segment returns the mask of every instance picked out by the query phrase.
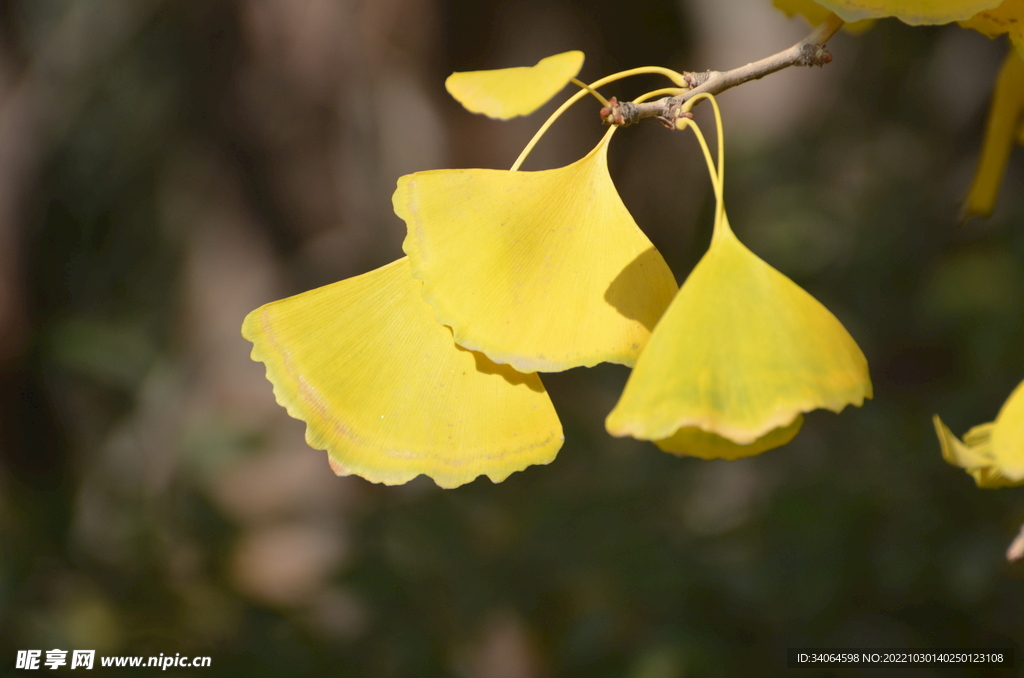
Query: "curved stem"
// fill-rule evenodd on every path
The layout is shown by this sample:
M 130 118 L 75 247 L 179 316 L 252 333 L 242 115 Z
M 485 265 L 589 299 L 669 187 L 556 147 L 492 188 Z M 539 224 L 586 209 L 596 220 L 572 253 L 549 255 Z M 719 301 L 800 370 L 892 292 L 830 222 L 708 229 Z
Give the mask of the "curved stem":
M 604 106 L 610 106 L 610 102 L 606 99 L 598 92 L 589 85 L 574 77 L 569 80 L 570 82 L 587 91 L 593 96 Z
M 695 135 L 700 145 L 704 155 L 716 198 L 716 207 L 715 236 L 718 232 L 719 214 L 723 209 L 723 185 L 717 173 L 714 161 L 708 144 L 705 137 L 696 122 L 690 119 L 682 119 L 680 129 L 691 128 Z
M 714 95 L 707 93 L 701 93 L 689 99 L 681 109 L 687 113 L 700 99 L 706 99 L 710 101 L 713 107 L 716 125 L 717 143 L 717 180 L 724 195 L 724 147 L 722 118 L 720 108 Z M 719 197 L 715 215 L 715 230 L 717 234 L 719 223 L 724 222 L 724 200 Z M 702 136 L 699 130 L 695 125 L 695 133 Z
M 609 75 L 594 82 L 574 94 L 559 107 L 545 122 L 538 130 L 528 143 L 510 169 L 510 171 L 517 171 L 539 140 L 555 121 L 572 105 L 595 89 L 604 85 L 624 78 L 642 74 L 659 74 L 664 75 L 681 87 L 686 87 L 684 75 L 670 69 L 656 66 L 644 66 Z

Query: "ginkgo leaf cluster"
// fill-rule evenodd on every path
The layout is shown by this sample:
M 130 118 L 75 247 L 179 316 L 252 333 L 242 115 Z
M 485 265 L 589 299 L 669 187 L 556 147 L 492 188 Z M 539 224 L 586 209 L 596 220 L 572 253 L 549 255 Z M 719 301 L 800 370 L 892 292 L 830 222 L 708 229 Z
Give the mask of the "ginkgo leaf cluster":
M 443 168 L 400 177 L 391 202 L 406 225 L 405 257 L 373 272 L 260 307 L 246 318 L 242 334 L 254 343 L 253 358 L 265 363 L 279 403 L 307 425 L 308 444 L 327 451 L 334 471 L 394 485 L 425 473 L 443 487 L 455 487 L 484 474 L 496 482 L 529 465 L 551 462 L 563 442 L 562 429 L 538 374 L 611 362 L 634 368 L 621 397 L 605 421 L 610 434 L 652 441 L 665 452 L 708 459 L 738 459 L 784 445 L 797 435 L 808 412 L 821 408 L 837 412 L 873 396 L 866 356 L 838 319 L 813 297 L 740 243 L 725 214 L 723 131 L 717 101 L 707 93 L 690 97 L 677 112 L 676 128 L 693 130 L 704 154 L 716 201 L 714 232 L 709 249 L 679 287 L 666 262 L 623 205 L 608 171 L 607 154 L 616 128 L 609 129 L 589 154 L 562 168 L 520 172 L 522 160 L 565 109 L 589 93 L 609 105 L 597 89 L 610 82 L 643 73 L 666 75 L 673 86 L 645 93 L 635 101 L 684 92 L 689 85 L 685 75 L 654 65 L 613 74 L 586 85 L 576 79 L 584 55 L 571 51 L 543 59 L 533 67 L 454 73 L 445 86 L 468 110 L 499 119 L 531 114 L 572 81 L 581 86 L 545 123 L 510 170 Z M 1024 470 L 1006 461 L 1019 452 L 1021 411 L 1013 396 L 994 423 L 973 429 L 961 443 L 936 419 L 945 459 L 964 467 L 983 485 L 1024 481 Z M 1020 59 L 1012 53 L 1001 73 L 979 175 L 971 192 L 969 210 L 990 210 L 1006 160 L 1005 148 L 1020 135 L 1022 99 Z M 982 22 L 979 29 L 998 33 L 1017 9 L 984 2 L 820 2 L 850 21 L 895 16 L 910 23 Z M 703 98 L 711 101 L 718 129 L 717 162 L 688 110 Z M 807 1 L 775 0 L 780 9 L 812 17 L 821 7 Z
M 809 295 L 746 249 L 729 229 L 722 202 L 722 145 L 717 168 L 697 127 L 719 205 L 711 248 L 680 290 L 663 258 L 623 206 L 608 171 L 607 152 L 616 128 L 610 129 L 587 156 L 565 167 L 531 172 L 513 170 L 432 170 L 401 177 L 393 197 L 394 210 L 408 224 L 404 258 L 370 273 L 261 307 L 246 317 L 242 334 L 254 343 L 253 358 L 264 362 L 279 402 L 306 424 L 309 445 L 327 450 L 334 471 L 394 485 L 424 473 L 446 488 L 486 475 L 497 482 L 528 465 L 550 462 L 562 443 L 562 430 L 537 373 L 612 362 L 637 367 L 607 423 L 610 433 L 652 440 L 664 450 L 680 455 L 734 459 L 785 444 L 799 431 L 805 412 L 822 407 L 836 411 L 872 395 L 865 359 L 840 322 Z M 575 77 L 583 61 L 582 53 L 572 52 L 546 58 L 533 67 L 453 74 L 445 85 L 469 110 L 500 118 L 530 113 Z M 675 72 L 653 68 L 615 74 L 584 88 L 595 94 L 599 84 L 639 72 L 662 72 L 678 87 L 647 93 L 678 92 L 685 79 Z

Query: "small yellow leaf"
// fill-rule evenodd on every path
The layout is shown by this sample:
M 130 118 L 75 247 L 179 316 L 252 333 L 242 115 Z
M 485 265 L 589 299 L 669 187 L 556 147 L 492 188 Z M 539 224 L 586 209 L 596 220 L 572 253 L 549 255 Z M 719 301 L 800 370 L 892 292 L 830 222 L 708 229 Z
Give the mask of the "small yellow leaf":
M 773 0 L 773 5 L 788 17 L 800 15 L 812 26 L 816 26 L 824 22 L 832 12 L 813 0 Z M 852 34 L 859 34 L 869 29 L 874 23 L 871 19 L 849 23 L 844 23 L 843 29 Z
M 562 429 L 538 375 L 525 375 L 456 346 L 448 328 L 438 325 L 421 295 L 422 284 L 411 276 L 408 260 L 404 258 L 369 273 L 262 306 L 246 316 L 241 334 L 253 344 L 252 359 L 264 362 L 277 399 L 290 415 L 307 423 L 306 440 L 311 447 L 328 450 L 332 468 L 340 475 L 353 474 L 388 485 L 405 483 L 421 473 L 430 476 L 440 487 L 456 487 L 485 474 L 495 483 L 532 464 L 549 464 L 563 442 Z
M 504 120 L 533 113 L 562 89 L 579 73 L 584 61 L 584 54 L 579 51 L 571 51 L 544 58 L 532 67 L 522 67 L 453 73 L 445 81 L 446 90 L 469 111 Z
M 610 434 L 659 441 L 674 435 L 681 429 L 694 427 L 741 445 L 785 442 L 784 437 L 795 435 L 800 414 L 820 407 L 839 413 L 847 404 L 859 405 L 873 394 L 867 364 L 857 344 L 833 315 L 805 291 L 752 253 L 734 236 L 723 213 L 709 249 L 691 273 L 661 320 L 640 356 L 620 400 L 605 421 Z M 759 440 L 771 433 L 778 437 L 765 441 Z
M 670 438 L 654 442 L 661 450 L 682 456 L 694 456 L 708 460 L 715 459 L 734 460 L 759 454 L 763 452 L 786 444 L 794 438 L 802 426 L 804 419 L 801 413 L 788 425 L 774 429 L 750 443 L 741 445 L 725 438 L 695 427 L 685 427 L 680 429 Z
M 974 29 L 992 38 L 1006 33 L 1015 47 L 1020 58 L 1024 60 L 1024 0 L 1004 0 L 998 7 L 981 12 L 967 20 L 959 22 L 962 27 Z
M 988 215 L 993 211 L 1018 128 L 1024 123 L 1024 60 L 1012 49 L 1006 57 L 997 79 L 987 122 L 984 141 L 978 167 L 966 200 L 965 212 L 968 217 L 975 214 Z
M 892 16 L 912 25 L 929 24 L 941 24 L 967 19 L 982 11 L 991 9 L 999 4 L 1000 0 L 817 0 L 821 5 L 834 12 L 847 22 L 854 22 L 859 20 Z
M 411 262 L 414 276 L 424 281 L 423 294 L 434 310 L 437 321 L 452 328 L 457 343 L 524 372 L 549 372 L 606 362 L 632 365 L 678 286 L 660 254 L 634 222 L 616 192 L 607 169 L 607 146 L 614 127 L 588 156 L 566 167 L 534 172 L 475 169 L 427 171 L 401 177 L 393 199 L 395 212 L 409 225 L 403 247 Z

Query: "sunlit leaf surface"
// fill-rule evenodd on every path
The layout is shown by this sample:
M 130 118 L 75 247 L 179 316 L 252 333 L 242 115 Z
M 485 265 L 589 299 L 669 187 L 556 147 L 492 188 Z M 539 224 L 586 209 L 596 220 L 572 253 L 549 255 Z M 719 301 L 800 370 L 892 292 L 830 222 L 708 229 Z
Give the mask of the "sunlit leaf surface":
M 709 249 L 683 285 L 640 356 L 619 402 L 605 421 L 610 434 L 658 441 L 677 435 L 678 429 L 696 428 L 741 445 L 751 445 L 746 454 L 769 443 L 782 445 L 797 432 L 800 414 L 820 407 L 838 412 L 849 404 L 859 405 L 873 393 L 865 357 L 840 322 L 809 294 L 752 253 L 734 236 L 723 215 Z M 725 459 L 747 455 L 729 449 L 719 451 Z M 707 457 L 696 445 L 694 455 Z
M 356 474 L 374 482 L 401 484 L 422 473 L 431 476 L 440 487 L 456 487 L 484 474 L 496 483 L 532 464 L 546 464 L 554 458 L 563 441 L 560 423 L 538 375 L 525 375 L 455 345 L 450 330 L 436 323 L 420 292 L 422 284 L 411 276 L 408 260 L 404 258 L 372 272 L 265 305 L 246 316 L 241 333 L 254 344 L 252 359 L 264 362 L 277 399 L 290 415 L 307 423 L 306 438 L 311 447 L 328 450 L 333 470 L 341 475 Z
M 424 281 L 423 293 L 440 322 L 451 327 L 457 343 L 524 372 L 557 371 L 604 362 L 632 365 L 678 286 L 660 254 L 634 222 L 617 193 L 607 170 L 607 149 L 612 129 L 591 153 L 563 168 L 534 172 L 475 169 L 426 171 L 402 177 L 393 198 L 395 211 L 409 226 L 403 247 L 411 260 L 413 275 Z

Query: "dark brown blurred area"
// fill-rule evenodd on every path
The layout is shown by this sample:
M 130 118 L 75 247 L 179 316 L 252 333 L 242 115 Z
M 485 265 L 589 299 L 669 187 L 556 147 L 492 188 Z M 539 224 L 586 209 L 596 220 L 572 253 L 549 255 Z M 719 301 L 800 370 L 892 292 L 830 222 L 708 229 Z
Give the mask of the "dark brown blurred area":
M 860 410 L 812 414 L 795 442 L 757 458 L 731 463 L 674 458 L 645 443 L 607 437 L 602 424 L 628 375 L 615 365 L 545 377 L 568 438 L 557 460 L 494 485 L 485 479 L 445 492 L 423 477 L 397 488 L 332 475 L 324 453 L 305 447 L 302 424 L 286 416 L 239 331 L 243 316 L 263 303 L 370 270 L 400 256 L 405 225 L 391 212 L 391 195 L 401 174 L 440 167 L 508 167 L 557 101 L 532 117 L 501 123 L 468 114 L 445 94 L 443 79 L 453 71 L 525 65 L 570 48 L 585 51 L 584 80 L 648 63 L 690 70 L 731 68 L 787 47 L 808 30 L 761 0 L 515 1 L 473 0 L 1 0 L 0 5 L 0 666 L 13 671 L 17 649 L 95 649 L 101 655 L 209 654 L 209 675 L 550 677 L 786 675 L 786 646 L 1009 647 L 1024 637 L 1024 576 L 1001 555 L 1024 519 L 1021 490 L 983 491 L 941 459 L 929 419 L 937 411 L 957 433 L 991 418 L 1024 373 L 1024 167 L 1015 153 L 993 218 L 961 227 L 955 220 L 977 156 L 990 87 L 1006 45 L 954 27 L 912 28 L 886 20 L 861 37 L 838 35 L 828 68 L 784 71 L 726 94 L 727 203 L 735 230 L 753 250 L 809 290 L 843 321 L 868 355 L 877 396 Z M 712 223 L 709 187 L 697 144 L 652 122 L 617 133 L 611 153 L 613 176 L 630 211 L 682 280 L 706 248 Z M 525 169 L 557 167 L 582 157 L 602 134 L 595 102 L 583 101 L 544 137 Z M 618 83 L 604 93 L 627 100 L 661 84 L 646 78 Z

